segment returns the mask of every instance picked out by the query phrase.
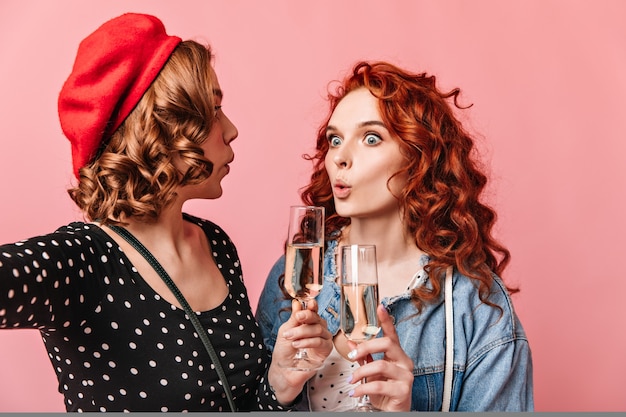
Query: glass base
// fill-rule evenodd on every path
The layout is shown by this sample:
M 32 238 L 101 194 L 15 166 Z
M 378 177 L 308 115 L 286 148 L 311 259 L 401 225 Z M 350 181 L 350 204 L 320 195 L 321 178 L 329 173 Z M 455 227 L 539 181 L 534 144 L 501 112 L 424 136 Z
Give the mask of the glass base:
M 377 409 L 372 406 L 364 405 L 360 405 L 362 406 L 358 406 L 351 411 L 354 412 L 378 412 L 381 411 Z
M 323 362 L 312 360 L 311 358 L 304 356 L 306 357 L 294 357 L 290 360 L 286 362 L 279 362 L 278 365 L 283 368 L 295 371 L 312 371 L 317 370 L 322 368 Z
M 369 399 L 367 395 L 364 396 L 358 399 L 358 402 L 354 409 L 350 411 L 357 412 L 378 412 L 382 411 L 378 409 L 371 404 Z

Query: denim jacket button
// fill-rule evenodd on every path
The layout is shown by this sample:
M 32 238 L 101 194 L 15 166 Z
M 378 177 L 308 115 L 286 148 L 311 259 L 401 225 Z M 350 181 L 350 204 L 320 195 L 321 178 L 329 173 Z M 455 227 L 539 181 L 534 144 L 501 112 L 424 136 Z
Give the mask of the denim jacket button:
M 328 306 L 326 310 L 329 313 L 336 319 L 340 318 L 339 317 L 339 314 L 330 306 Z

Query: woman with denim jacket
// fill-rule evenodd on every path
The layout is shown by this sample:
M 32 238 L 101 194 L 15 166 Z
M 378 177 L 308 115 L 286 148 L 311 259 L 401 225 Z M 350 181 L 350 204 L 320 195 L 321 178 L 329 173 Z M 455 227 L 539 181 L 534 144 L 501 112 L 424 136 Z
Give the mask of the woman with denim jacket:
M 456 117 L 460 90 L 440 91 L 432 75 L 411 73 L 386 62 L 360 62 L 329 97 L 330 113 L 318 132 L 313 175 L 301 195 L 305 204 L 324 206 L 327 214 L 324 266 L 325 283 L 317 299 L 320 313 L 334 337 L 334 349 L 320 370 L 307 382 L 300 408 L 317 411 L 340 411 L 352 409 L 355 398 L 368 393 L 377 408 L 386 411 L 439 411 L 443 404 L 446 333 L 444 283 L 447 267 L 453 267 L 452 290 L 454 350 L 450 411 L 533 411 L 532 352 L 509 295 L 518 290 L 507 287 L 499 277 L 509 261 L 511 253 L 491 236 L 497 213 L 479 200 L 487 180 L 474 156 L 474 141 Z M 376 244 L 381 302 L 378 311 L 382 331 L 377 338 L 354 346 L 339 330 L 340 289 L 337 283 L 336 257 L 340 246 L 351 244 Z M 291 301 L 281 288 L 284 272 L 284 256 L 272 267 L 255 313 L 269 351 L 282 341 L 277 329 L 289 318 Z M 354 384 L 366 376 L 368 383 Z

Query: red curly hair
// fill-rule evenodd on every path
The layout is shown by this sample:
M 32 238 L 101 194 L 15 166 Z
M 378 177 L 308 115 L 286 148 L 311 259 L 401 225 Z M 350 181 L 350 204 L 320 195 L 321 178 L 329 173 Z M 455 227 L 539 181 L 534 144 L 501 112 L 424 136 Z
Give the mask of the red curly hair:
M 458 103 L 460 89 L 443 92 L 437 88 L 435 76 L 409 73 L 387 62 L 358 62 L 348 76 L 328 96 L 330 111 L 317 133 L 316 154 L 304 158 L 313 161 L 314 167 L 310 183 L 301 190 L 301 198 L 305 204 L 324 206 L 326 211 L 326 236 L 335 239 L 342 228 L 350 223 L 350 219 L 339 216 L 335 208 L 331 184 L 324 163 L 329 147 L 325 129 L 334 110 L 343 97 L 355 89 L 366 87 L 378 100 L 382 121 L 394 137 L 398 138 L 401 150 L 408 164 L 399 173 L 409 178 L 398 196 L 407 232 L 415 238 L 416 245 L 431 258 L 425 269 L 431 278 L 432 289 L 424 287 L 413 290 L 412 299 L 419 309 L 427 302 L 432 302 L 440 298 L 442 281 L 447 266 L 454 265 L 461 273 L 478 282 L 480 300 L 487 304 L 494 273 L 500 276 L 510 260 L 510 252 L 492 236 L 492 229 L 496 220 L 496 212 L 479 200 L 488 178 L 480 169 L 473 156 L 474 142 L 454 114 L 454 108 L 463 109 Z M 513 294 L 518 289 L 508 288 Z

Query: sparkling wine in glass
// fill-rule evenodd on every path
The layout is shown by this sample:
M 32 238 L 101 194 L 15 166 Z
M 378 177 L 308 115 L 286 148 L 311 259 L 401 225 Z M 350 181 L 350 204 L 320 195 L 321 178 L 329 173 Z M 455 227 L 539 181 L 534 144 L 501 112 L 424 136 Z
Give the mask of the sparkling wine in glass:
M 313 206 L 291 206 L 285 262 L 284 288 L 288 294 L 299 301 L 306 310 L 306 303 L 315 298 L 322 289 L 323 281 L 324 216 L 324 208 Z M 320 369 L 324 362 L 309 357 L 305 349 L 299 349 L 288 363 L 279 363 L 279 365 L 293 370 L 306 371 Z
M 379 303 L 376 252 L 375 245 L 349 245 L 341 247 L 341 309 L 340 314 L 341 328 L 346 337 L 353 342 L 358 343 L 372 339 L 379 333 L 380 328 L 376 311 Z M 358 399 L 357 404 L 352 411 L 362 412 L 379 411 L 372 405 L 368 396 L 364 395 Z M 365 383 L 365 378 L 360 382 Z

